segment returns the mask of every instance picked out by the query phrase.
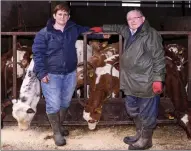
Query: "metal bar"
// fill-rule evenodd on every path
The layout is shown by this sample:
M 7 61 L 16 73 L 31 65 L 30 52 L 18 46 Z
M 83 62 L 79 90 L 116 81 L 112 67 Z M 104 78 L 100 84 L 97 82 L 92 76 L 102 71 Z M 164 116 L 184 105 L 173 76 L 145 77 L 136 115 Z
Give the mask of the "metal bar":
M 158 31 L 160 34 L 165 35 L 187 35 L 191 34 L 191 31 Z M 1 35 L 34 35 L 38 32 L 1 32 Z M 97 34 L 109 34 L 116 35 L 119 33 L 113 32 L 103 32 L 105 33 L 101 32 L 99 33 L 94 33 Z M 83 33 L 83 35 L 87 35 L 91 33 L 90 32 L 87 32 Z
M 12 90 L 13 94 L 13 98 L 15 98 L 16 100 L 17 94 L 17 90 L 16 92 L 17 88 L 17 55 L 16 46 L 17 36 L 15 35 L 13 35 L 13 92 Z
M 188 101 L 190 101 L 191 103 L 191 35 L 189 35 L 188 38 Z
M 113 125 L 128 125 L 132 124 L 133 126 L 134 122 L 131 120 L 127 120 L 125 121 L 99 121 L 98 125 L 97 123 L 98 126 L 105 125 L 109 126 L 110 124 L 110 126 Z M 79 125 L 83 126 L 87 125 L 87 122 L 85 121 L 64 121 L 63 124 L 64 125 L 70 126 L 68 125 L 76 126 L 74 125 L 78 126 L 76 125 L 81 126 Z M 166 119 L 157 119 L 157 123 L 160 124 L 175 124 L 177 123 L 177 119 L 172 120 Z M 31 126 L 37 126 L 35 125 L 42 126 L 48 126 L 50 125 L 48 121 L 45 123 L 46 122 L 40 123 L 38 122 L 40 121 L 32 121 Z M 13 126 L 17 125 L 17 123 L 14 119 L 14 121 L 6 121 L 5 120 L 4 125 L 9 126 Z
M 165 35 L 187 35 L 191 34 L 191 31 L 159 31 L 160 34 Z
M 38 32 L 1 32 L 1 35 L 18 35 L 16 36 L 21 35 L 34 35 Z
M 83 36 L 83 51 L 84 65 L 84 72 L 83 70 L 84 77 L 83 75 L 84 79 L 84 98 L 86 103 L 87 97 L 87 36 L 85 33 Z
M 191 31 L 158 31 L 160 34 L 165 35 L 187 35 L 191 34 Z M 97 34 L 107 34 L 118 35 L 118 33 L 114 32 L 103 32 L 105 33 L 101 32 L 99 33 L 94 33 Z M 91 33 L 88 32 L 84 32 L 86 33 L 83 33 L 83 35 L 87 35 Z
M 98 33 L 93 33 L 94 34 L 105 34 L 118 35 L 118 33 L 114 32 L 100 32 Z M 87 31 L 89 32 L 84 32 L 83 35 L 87 35 L 92 34 L 92 33 L 93 32 L 91 32 Z
M 122 35 L 119 35 L 119 58 L 121 58 L 122 55 Z M 122 98 L 122 92 L 121 91 L 119 92 L 119 98 Z M 121 68 L 121 62 L 119 61 L 119 70 Z M 120 79 L 120 74 L 121 74 L 121 72 L 119 72 L 119 79 Z M 120 59 L 119 59 L 120 60 Z
M 8 65 L 6 65 L 4 69 L 4 94 L 7 99 L 7 69 Z M 2 76 L 2 75 L 1 74 L 1 76 Z M 2 99 L 2 101 L 3 101 L 3 100 Z

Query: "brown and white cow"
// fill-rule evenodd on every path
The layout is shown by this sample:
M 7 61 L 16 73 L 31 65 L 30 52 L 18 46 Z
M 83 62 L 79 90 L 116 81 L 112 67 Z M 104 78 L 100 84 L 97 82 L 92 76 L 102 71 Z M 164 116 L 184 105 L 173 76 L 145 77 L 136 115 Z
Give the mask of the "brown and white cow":
M 119 48 L 118 43 L 115 43 L 109 44 L 105 42 L 93 41 L 90 45 L 92 46 L 93 56 L 87 59 L 87 94 L 88 99 L 89 97 L 89 88 L 90 90 L 89 84 L 91 80 L 92 82 L 92 73 L 96 71 L 94 70 L 98 67 L 101 67 L 105 65 L 105 64 L 104 60 L 114 55 L 119 53 Z M 79 97 L 83 96 L 84 77 L 84 69 L 83 62 L 82 62 L 78 64 L 77 71 L 77 87 L 78 91 L 77 92 Z M 80 89 L 81 91 L 78 90 Z M 98 50 L 99 49 L 101 50 Z
M 86 78 L 88 78 L 87 80 L 89 84 L 89 80 L 91 80 L 91 76 L 93 71 L 98 67 L 103 67 L 105 64 L 104 60 L 114 55 L 119 54 L 119 47 L 116 45 L 120 45 L 118 43 L 114 43 L 112 44 L 108 44 L 98 48 L 103 48 L 99 50 L 96 50 L 96 52 L 94 52 L 94 55 L 87 59 L 87 75 L 91 75 Z M 83 86 L 84 81 L 84 77 L 83 73 L 84 71 L 83 66 L 83 62 L 82 62 L 78 64 L 77 71 L 77 87 L 79 87 Z M 93 45 L 97 45 L 97 41 L 93 43 L 95 44 Z M 90 76 L 90 79 L 89 78 Z
M 13 78 L 13 54 L 12 50 L 9 50 L 9 51 L 3 54 L 2 53 L 1 60 L 1 99 L 2 105 L 1 103 L 2 110 L 1 117 L 1 121 L 3 124 L 3 120 L 6 114 L 5 113 L 4 108 L 12 104 L 11 101 L 12 96 Z M 23 77 L 30 62 L 32 57 L 32 48 L 27 46 L 21 46 L 20 43 L 17 43 L 16 47 L 17 53 L 17 58 L 16 58 L 18 63 L 17 66 L 17 89 L 19 90 L 21 86 L 23 79 Z M 18 90 L 17 93 L 19 93 Z
M 175 110 L 173 114 L 177 119 L 180 126 L 184 128 L 187 134 L 187 138 L 191 138 L 191 109 L 189 106 L 187 91 L 188 81 L 188 63 L 187 53 L 186 49 L 182 46 L 177 44 L 169 44 L 165 46 L 166 68 L 167 73 L 166 76 L 165 82 L 166 88 L 166 93 L 167 95 L 171 100 L 174 106 Z
M 9 95 L 11 90 L 12 90 L 13 80 L 12 76 L 13 74 L 13 54 L 12 50 L 9 50 L 9 51 L 3 54 L 2 53 L 1 60 L 1 82 L 2 80 L 1 87 L 1 91 L 2 97 L 1 95 L 1 100 L 3 100 Z M 16 47 L 17 51 L 17 62 L 20 64 L 17 64 L 17 82 L 18 88 L 20 88 L 22 81 L 22 77 L 23 77 L 28 66 L 32 58 L 32 48 L 27 46 L 21 46 L 20 43 L 17 43 Z M 5 94 L 5 82 L 8 84 L 6 84 L 7 90 L 8 91 L 6 97 Z M 5 81 L 5 73 L 6 72 L 6 78 L 7 80 Z M 5 70 L 6 68 L 6 71 Z
M 88 122 L 88 126 L 90 130 L 92 130 L 96 128 L 96 126 L 100 119 L 102 111 L 102 108 L 106 100 L 110 97 L 118 97 L 119 93 L 119 66 L 118 62 L 119 60 L 119 56 L 118 54 L 107 58 L 104 61 L 105 63 L 106 64 L 101 67 L 97 67 L 94 73 L 92 73 L 91 77 L 92 79 L 89 84 L 90 84 L 90 91 L 89 95 L 90 95 L 86 105 L 85 106 L 83 113 L 83 118 Z
M 27 70 L 25 77 L 21 86 L 20 92 L 19 99 L 16 99 L 12 100 L 13 105 L 12 108 L 13 109 L 12 112 L 13 117 L 17 120 L 19 128 L 19 129 L 23 130 L 27 130 L 30 126 L 30 124 L 35 114 L 37 109 L 37 105 L 40 99 L 40 82 L 37 78 L 35 73 L 33 71 L 34 65 L 34 61 L 32 60 Z

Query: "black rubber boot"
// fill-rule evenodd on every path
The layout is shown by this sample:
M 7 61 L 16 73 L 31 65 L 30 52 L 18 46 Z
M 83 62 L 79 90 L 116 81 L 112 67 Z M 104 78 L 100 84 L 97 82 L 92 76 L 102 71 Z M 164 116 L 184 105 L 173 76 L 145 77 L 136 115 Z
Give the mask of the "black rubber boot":
M 65 129 L 63 125 L 62 124 L 65 118 L 66 112 L 67 114 L 67 109 L 63 108 L 61 108 L 60 111 L 60 127 L 61 135 L 64 136 L 68 136 L 69 135 L 69 131 Z
M 47 114 L 49 121 L 51 125 L 53 131 L 53 135 L 54 141 L 57 146 L 61 146 L 66 145 L 66 141 L 62 135 L 61 134 L 60 129 L 60 125 L 59 114 L 58 113 L 54 113 L 52 114 Z
M 141 122 L 139 118 L 137 116 L 135 119 L 134 117 L 134 122 L 136 126 L 136 134 L 133 136 L 129 136 L 125 137 L 123 141 L 125 142 L 123 143 L 130 144 L 134 143 L 140 138 L 141 134 Z
M 141 134 L 141 136 L 138 141 L 132 144 L 130 144 L 128 150 L 143 150 L 148 149 L 152 147 L 152 139 L 153 131 L 152 129 L 148 129 L 146 130 L 142 129 Z

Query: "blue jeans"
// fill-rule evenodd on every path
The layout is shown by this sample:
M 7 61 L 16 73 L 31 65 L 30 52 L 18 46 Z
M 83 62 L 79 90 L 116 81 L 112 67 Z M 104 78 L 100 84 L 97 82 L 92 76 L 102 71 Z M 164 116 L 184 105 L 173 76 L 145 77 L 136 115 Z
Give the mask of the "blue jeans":
M 133 118 L 137 117 L 138 116 L 141 121 L 141 123 L 144 128 L 153 129 L 156 125 L 158 113 L 158 109 L 160 100 L 160 96 L 156 95 L 158 96 L 156 96 L 152 98 L 141 98 L 133 96 L 126 96 L 125 99 L 125 106 L 128 114 Z
M 68 108 L 70 105 L 71 101 L 76 85 L 77 81 L 76 80 L 76 71 L 75 71 L 65 75 L 48 74 L 49 78 L 50 79 L 48 83 L 45 83 L 41 82 L 42 92 L 45 98 L 46 104 L 46 113 L 48 114 L 57 113 L 60 109 L 61 108 Z

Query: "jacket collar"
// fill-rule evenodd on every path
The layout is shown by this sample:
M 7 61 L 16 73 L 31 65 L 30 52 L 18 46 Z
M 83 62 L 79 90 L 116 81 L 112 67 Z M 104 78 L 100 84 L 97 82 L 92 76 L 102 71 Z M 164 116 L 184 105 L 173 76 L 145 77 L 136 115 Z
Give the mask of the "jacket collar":
M 140 25 L 134 33 L 133 35 L 132 35 L 132 31 L 129 27 L 129 34 L 132 36 L 136 36 L 137 34 L 141 32 L 142 28 L 144 23 Z
M 53 26 L 55 24 L 55 20 L 52 18 L 51 18 L 47 21 L 46 28 L 47 26 L 47 31 L 54 31 L 55 30 Z M 68 20 L 65 26 L 64 31 L 73 26 L 77 24 L 73 22 L 74 21 Z
M 140 33 L 142 35 L 143 35 L 147 34 L 148 30 L 149 30 L 150 26 L 147 20 L 146 19 L 142 25 L 142 27 Z

